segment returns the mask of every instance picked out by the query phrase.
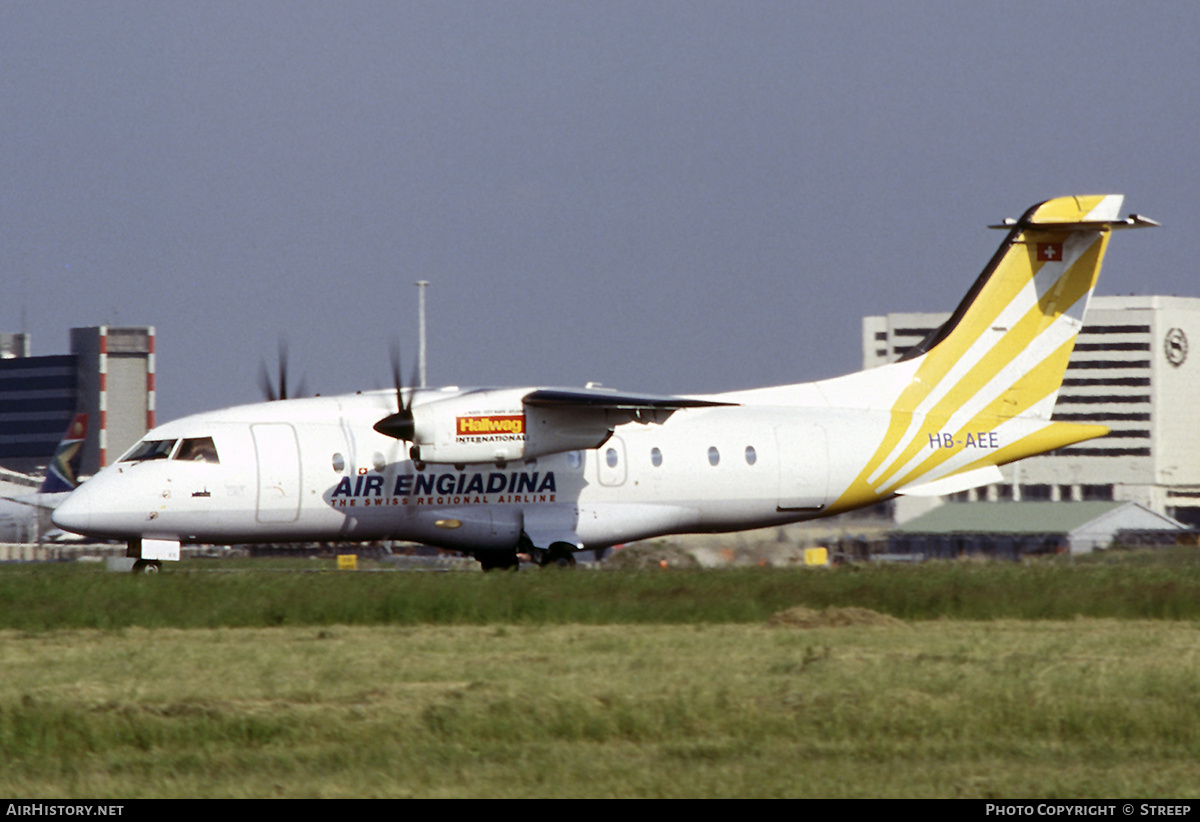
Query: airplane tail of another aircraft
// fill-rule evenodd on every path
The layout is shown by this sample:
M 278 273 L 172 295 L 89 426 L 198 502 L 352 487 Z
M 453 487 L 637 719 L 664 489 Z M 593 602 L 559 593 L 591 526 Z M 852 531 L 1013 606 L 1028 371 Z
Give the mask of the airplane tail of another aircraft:
M 82 453 L 82 448 L 87 431 L 88 417 L 87 413 L 80 413 L 75 416 L 65 432 L 53 458 L 48 466 L 44 480 L 39 492 L 45 494 L 69 492 L 79 485 L 78 471 Z
M 852 387 L 890 405 L 890 425 L 873 456 L 847 494 L 856 498 L 902 492 L 945 477 L 997 466 L 1109 433 L 1105 426 L 1051 422 L 1051 417 L 1063 376 L 1113 229 L 1158 225 L 1136 215 L 1120 220 L 1121 194 L 1057 198 L 1031 207 L 1021 218 L 995 227 L 1009 231 L 998 251 L 948 321 L 892 365 L 856 375 Z

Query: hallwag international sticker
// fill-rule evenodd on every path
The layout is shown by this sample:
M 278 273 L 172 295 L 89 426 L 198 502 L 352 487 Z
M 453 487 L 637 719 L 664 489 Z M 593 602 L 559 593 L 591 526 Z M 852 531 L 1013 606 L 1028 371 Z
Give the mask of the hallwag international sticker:
M 456 439 L 461 442 L 523 441 L 525 432 L 525 414 L 512 414 L 510 415 L 492 415 L 460 416 L 456 418 Z

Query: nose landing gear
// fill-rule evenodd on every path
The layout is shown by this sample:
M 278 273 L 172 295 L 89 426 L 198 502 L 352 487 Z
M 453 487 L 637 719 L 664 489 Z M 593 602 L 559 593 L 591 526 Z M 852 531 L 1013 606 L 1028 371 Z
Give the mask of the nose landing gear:
M 162 567 L 162 560 L 169 560 L 178 561 L 180 557 L 180 545 L 178 541 L 146 538 L 139 537 L 128 539 L 125 557 L 135 559 L 131 571 L 136 574 L 155 574 L 160 572 Z
M 134 564 L 131 570 L 135 574 L 158 574 L 161 570 L 161 562 L 157 560 L 152 560 L 138 559 Z

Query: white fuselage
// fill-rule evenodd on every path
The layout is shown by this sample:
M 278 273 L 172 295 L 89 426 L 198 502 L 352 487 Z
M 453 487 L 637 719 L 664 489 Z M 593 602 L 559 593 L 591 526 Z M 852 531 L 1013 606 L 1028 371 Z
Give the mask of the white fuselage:
M 792 399 L 818 399 L 817 407 L 767 404 L 678 410 L 661 423 L 621 424 L 600 448 L 554 454 L 527 461 L 468 465 L 413 463 L 406 444 L 377 433 L 371 427 L 395 402 L 394 391 L 257 404 L 192 416 L 160 426 L 144 439 L 170 441 L 211 436 L 220 461 L 213 462 L 168 458 L 118 462 L 97 474 L 56 514 L 59 524 L 97 536 L 219 543 L 403 539 L 468 550 L 512 548 L 524 532 L 539 546 L 554 541 L 591 549 L 668 533 L 738 530 L 819 517 L 854 477 L 840 475 L 861 466 L 878 436 L 864 436 L 864 425 L 881 433 L 889 418 L 885 411 L 830 409 L 802 385 L 791 388 Z M 835 443 L 841 456 L 831 471 L 829 444 Z M 764 399 L 788 402 L 782 388 Z
M 518 546 L 545 552 L 556 563 L 566 549 L 597 548 L 662 534 L 747 529 L 830 515 L 902 494 L 942 495 L 1000 480 L 999 466 L 1109 433 L 1104 425 L 1052 420 L 1058 390 L 1112 231 L 1156 224 L 1142 217 L 1119 218 L 1120 195 L 1081 195 L 1043 201 L 1002 226 L 1007 236 L 950 319 L 894 364 L 830 380 L 705 397 L 673 397 L 609 391 L 601 387 L 394 391 L 264 403 L 188 417 L 152 430 L 130 453 L 76 490 L 53 516 L 58 527 L 84 534 L 129 540 L 131 556 L 176 558 L 181 542 L 216 543 L 404 539 L 473 551 L 487 567 L 512 567 Z

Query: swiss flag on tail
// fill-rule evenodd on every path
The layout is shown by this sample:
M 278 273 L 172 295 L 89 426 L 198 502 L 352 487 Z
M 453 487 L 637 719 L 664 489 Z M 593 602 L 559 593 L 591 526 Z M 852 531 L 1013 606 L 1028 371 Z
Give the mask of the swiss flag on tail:
M 1037 243 L 1037 260 L 1040 262 L 1056 262 L 1062 260 L 1062 243 Z

